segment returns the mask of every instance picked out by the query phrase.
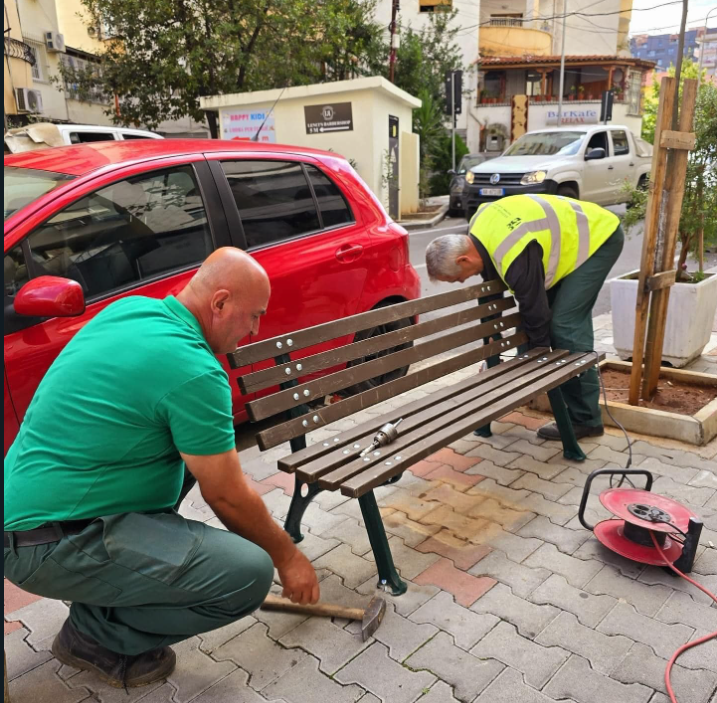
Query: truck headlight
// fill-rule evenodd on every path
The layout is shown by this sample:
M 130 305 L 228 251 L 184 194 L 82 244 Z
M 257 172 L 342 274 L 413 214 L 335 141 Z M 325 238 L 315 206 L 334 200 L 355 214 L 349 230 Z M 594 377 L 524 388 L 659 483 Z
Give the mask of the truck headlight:
M 521 180 L 521 185 L 530 185 L 542 183 L 544 181 L 547 174 L 544 170 L 537 170 L 539 171 L 530 172 L 526 173 Z
M 475 177 L 472 171 L 467 171 L 465 175 L 465 180 L 467 184 L 473 184 Z

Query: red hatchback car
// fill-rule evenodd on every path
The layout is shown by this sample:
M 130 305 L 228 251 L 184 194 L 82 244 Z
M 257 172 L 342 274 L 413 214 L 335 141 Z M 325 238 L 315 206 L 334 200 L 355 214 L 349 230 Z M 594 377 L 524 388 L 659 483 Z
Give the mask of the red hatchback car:
M 4 234 L 4 446 L 7 453 L 41 378 L 70 338 L 92 317 L 116 299 L 130 295 L 162 297 L 178 293 L 211 251 L 220 246 L 235 246 L 251 252 L 269 273 L 274 292 L 257 341 L 420 295 L 420 280 L 409 262 L 407 233 L 389 219 L 380 203 L 345 160 L 335 154 L 290 146 L 198 140 L 145 140 L 95 143 L 29 152 L 5 157 Z M 241 397 L 235 378 L 245 370 L 231 371 L 222 359 L 231 380 L 236 421 L 245 419 L 244 403 L 252 397 Z

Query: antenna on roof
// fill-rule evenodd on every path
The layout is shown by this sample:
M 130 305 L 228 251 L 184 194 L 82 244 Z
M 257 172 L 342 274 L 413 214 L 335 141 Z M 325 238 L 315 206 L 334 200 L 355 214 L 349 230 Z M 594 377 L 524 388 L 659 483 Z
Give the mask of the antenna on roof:
M 266 122 L 271 115 L 276 105 L 286 89 L 286 86 L 284 86 L 281 91 L 274 103 L 266 115 L 264 120 L 258 129 L 256 133 L 252 138 L 251 141 L 258 142 L 259 136 L 261 131 L 266 123 Z

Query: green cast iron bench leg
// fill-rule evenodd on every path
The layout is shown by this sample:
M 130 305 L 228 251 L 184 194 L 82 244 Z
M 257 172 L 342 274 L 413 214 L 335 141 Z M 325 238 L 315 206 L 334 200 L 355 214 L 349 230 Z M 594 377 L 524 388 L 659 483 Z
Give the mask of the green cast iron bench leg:
M 573 427 L 560 387 L 557 387 L 547 393 L 559 432 L 563 446 L 563 454 L 565 458 L 581 462 L 585 460 L 586 456 L 580 447 L 576 438 Z

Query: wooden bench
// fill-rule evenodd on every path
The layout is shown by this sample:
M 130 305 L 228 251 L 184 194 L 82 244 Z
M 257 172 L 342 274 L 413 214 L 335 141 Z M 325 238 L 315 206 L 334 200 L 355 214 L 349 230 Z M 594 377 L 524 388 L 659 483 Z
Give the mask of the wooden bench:
M 565 456 L 576 461 L 586 458 L 576 441 L 559 386 L 598 362 L 595 354 L 540 349 L 528 350 L 514 299 L 506 295 L 503 283 L 490 282 L 377 309 L 246 346 L 229 355 L 230 365 L 235 368 L 270 361 L 269 367 L 247 374 L 238 380 L 243 393 L 265 393 L 246 405 L 252 423 L 278 416 L 284 420 L 257 433 L 258 444 L 263 451 L 290 441 L 291 453 L 278 461 L 278 468 L 295 476 L 295 489 L 284 527 L 296 542 L 301 541 L 300 521 L 309 503 L 321 490 L 337 491 L 358 500 L 377 565 L 379 585 L 399 596 L 407 587 L 396 571 L 373 489 L 398 480 L 406 469 L 479 427 L 482 435 L 490 435 L 490 423 L 547 391 L 561 434 Z M 306 435 L 405 392 L 443 378 L 486 359 L 489 369 L 461 381 L 434 391 L 397 409 L 374 417 L 328 439 L 307 444 Z M 360 457 L 383 424 L 402 419 L 395 442 Z M 393 371 L 396 379 L 361 391 L 371 379 Z M 315 353 L 317 345 L 354 339 L 362 340 Z M 398 329 L 373 335 L 368 330 L 384 330 L 388 325 Z M 416 316 L 431 313 L 430 319 L 419 322 Z M 407 366 L 421 365 L 404 375 Z M 501 363 L 499 357 L 514 354 Z

